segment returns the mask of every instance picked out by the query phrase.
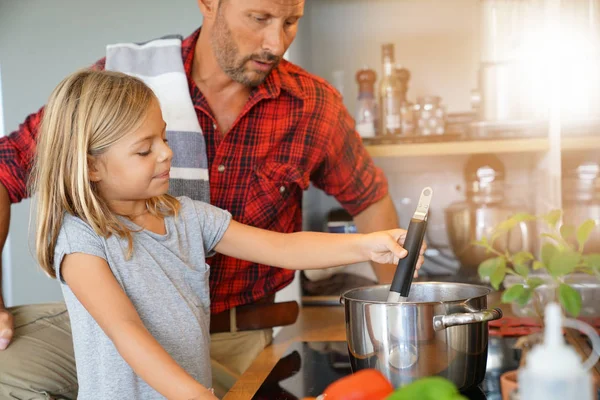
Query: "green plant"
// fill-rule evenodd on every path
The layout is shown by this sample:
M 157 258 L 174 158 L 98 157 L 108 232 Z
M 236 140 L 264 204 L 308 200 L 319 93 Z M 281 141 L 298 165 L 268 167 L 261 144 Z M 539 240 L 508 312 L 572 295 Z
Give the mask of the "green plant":
M 502 296 L 502 301 L 506 303 L 516 303 L 524 307 L 536 294 L 536 288 L 547 282 L 536 276 L 530 276 L 531 269 L 536 270 L 545 270 L 556 286 L 556 295 L 565 312 L 577 318 L 581 310 L 582 303 L 581 294 L 565 281 L 566 276 L 575 272 L 580 272 L 595 276 L 600 278 L 600 254 L 584 254 L 585 245 L 596 225 L 593 220 L 587 220 L 577 227 L 567 224 L 559 225 L 562 215 L 562 210 L 554 210 L 547 214 L 536 216 L 525 213 L 518 213 L 496 226 L 490 238 L 486 237 L 473 244 L 486 248 L 487 252 L 497 255 L 481 263 L 478 270 L 480 277 L 489 279 L 492 286 L 497 290 L 508 274 L 516 275 L 524 279 L 524 284 L 516 284 L 505 291 Z M 503 253 L 494 248 L 494 244 L 498 238 L 506 234 L 520 222 L 541 221 L 547 225 L 548 230 L 541 234 L 542 244 L 539 260 L 531 252 L 519 252 L 511 255 L 508 251 Z M 542 314 L 536 309 L 538 316 Z

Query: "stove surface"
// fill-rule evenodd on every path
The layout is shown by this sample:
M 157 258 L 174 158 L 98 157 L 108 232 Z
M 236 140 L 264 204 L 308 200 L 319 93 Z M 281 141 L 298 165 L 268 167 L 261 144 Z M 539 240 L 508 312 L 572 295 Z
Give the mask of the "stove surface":
M 345 341 L 338 342 L 296 342 L 292 344 L 270 373 L 265 381 L 253 398 L 255 400 L 299 400 L 305 397 L 315 397 L 322 393 L 330 383 L 352 373 L 347 352 L 347 345 Z M 518 368 L 520 353 L 512 348 L 516 338 L 489 337 L 488 358 L 485 379 L 478 387 L 462 394 L 472 400 L 501 400 L 500 385 L 499 381 L 501 373 Z

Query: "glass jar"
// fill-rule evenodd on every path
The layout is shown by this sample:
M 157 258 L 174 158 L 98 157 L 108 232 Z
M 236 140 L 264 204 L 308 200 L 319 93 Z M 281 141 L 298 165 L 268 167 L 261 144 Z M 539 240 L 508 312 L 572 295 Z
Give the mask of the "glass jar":
M 441 135 L 445 133 L 446 113 L 445 108 L 441 103 L 441 97 L 437 96 L 422 96 L 418 98 L 414 108 L 416 123 L 416 134 L 423 136 Z

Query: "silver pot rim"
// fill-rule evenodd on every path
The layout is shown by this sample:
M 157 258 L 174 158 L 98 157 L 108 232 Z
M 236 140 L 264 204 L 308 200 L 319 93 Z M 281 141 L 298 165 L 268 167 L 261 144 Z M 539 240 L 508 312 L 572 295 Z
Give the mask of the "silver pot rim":
M 473 298 L 477 298 L 482 296 L 486 296 L 493 292 L 491 288 L 486 286 L 466 283 L 450 282 L 440 282 L 433 281 L 429 282 L 413 282 L 411 286 L 420 285 L 428 285 L 433 286 L 450 285 L 458 287 L 473 288 L 481 289 L 482 293 L 481 295 L 461 298 L 450 300 L 430 301 L 432 302 L 422 301 L 405 301 L 401 303 L 390 303 L 386 301 L 360 299 L 349 297 L 350 292 L 359 292 L 364 289 L 383 288 L 387 287 L 389 290 L 390 284 L 380 285 L 372 285 L 359 287 L 347 290 L 340 295 L 340 302 L 343 304 L 345 300 L 371 304 L 381 304 L 391 306 L 422 305 L 428 305 L 456 303 L 461 303 L 469 300 Z

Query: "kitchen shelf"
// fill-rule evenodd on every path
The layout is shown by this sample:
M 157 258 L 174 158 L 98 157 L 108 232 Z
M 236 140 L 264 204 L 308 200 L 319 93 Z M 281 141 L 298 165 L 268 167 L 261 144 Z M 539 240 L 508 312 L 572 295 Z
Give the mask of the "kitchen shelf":
M 600 149 L 600 135 L 595 136 L 575 137 L 561 137 L 561 146 L 562 150 L 568 151 L 587 150 Z
M 367 145 L 366 148 L 372 157 L 405 157 L 428 156 L 461 155 L 470 154 L 493 153 L 520 153 L 543 152 L 549 150 L 549 142 L 547 138 L 528 138 L 524 139 L 505 139 L 448 142 L 426 143 L 387 144 L 373 145 Z M 600 140 L 597 140 L 599 145 L 600 145 Z

